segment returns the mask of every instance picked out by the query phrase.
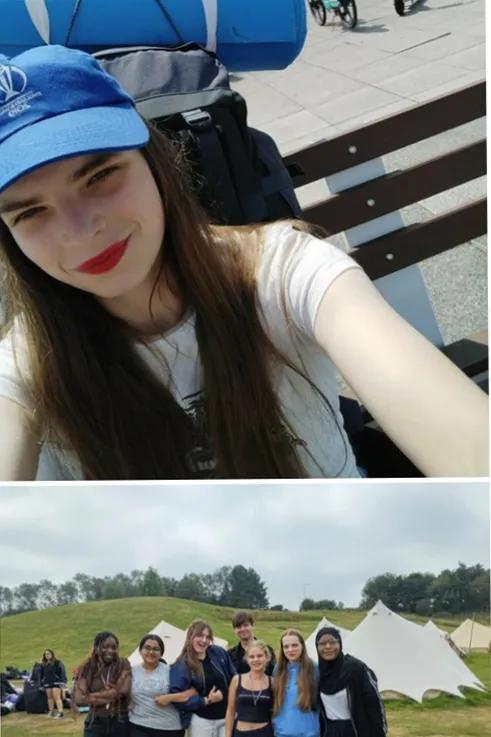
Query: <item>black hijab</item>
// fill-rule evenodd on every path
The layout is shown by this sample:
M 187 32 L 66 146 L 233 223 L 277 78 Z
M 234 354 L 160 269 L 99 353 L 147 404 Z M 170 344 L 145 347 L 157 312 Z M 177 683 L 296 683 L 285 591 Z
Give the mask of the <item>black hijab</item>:
M 342 646 L 342 640 L 340 632 L 335 627 L 323 627 L 317 632 L 315 640 L 316 648 L 321 637 L 328 634 L 340 643 L 340 650 L 338 656 L 332 660 L 324 660 L 318 653 L 319 673 L 319 687 L 321 693 L 330 694 L 336 693 L 344 689 L 348 686 L 350 679 L 356 668 L 356 660 L 350 656 L 343 653 Z

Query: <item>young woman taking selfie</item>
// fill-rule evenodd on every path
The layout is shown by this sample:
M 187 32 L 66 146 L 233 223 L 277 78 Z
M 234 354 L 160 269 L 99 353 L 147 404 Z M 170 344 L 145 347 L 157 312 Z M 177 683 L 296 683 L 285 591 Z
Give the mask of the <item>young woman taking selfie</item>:
M 244 227 L 214 226 L 198 204 L 185 161 L 175 145 L 140 118 L 131 99 L 89 54 L 56 46 L 44 46 L 4 61 L 14 93 L 6 100 L 0 95 L 0 246 L 4 324 L 0 346 L 0 478 L 7 480 L 354 477 L 360 474 L 342 423 L 336 385 L 336 367 L 393 441 L 425 475 L 475 476 L 487 473 L 487 405 L 485 395 L 388 306 L 352 258 L 291 222 Z

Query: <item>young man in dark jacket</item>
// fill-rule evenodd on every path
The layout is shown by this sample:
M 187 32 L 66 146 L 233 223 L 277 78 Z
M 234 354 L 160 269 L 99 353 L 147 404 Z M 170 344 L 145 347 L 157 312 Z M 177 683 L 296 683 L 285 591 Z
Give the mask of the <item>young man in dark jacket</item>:
M 254 628 L 254 618 L 249 612 L 241 611 L 234 615 L 232 621 L 232 625 L 239 640 L 236 646 L 227 651 L 238 673 L 245 673 L 250 670 L 249 666 L 245 659 L 245 652 L 248 644 L 255 639 L 253 630 Z M 272 675 L 276 662 L 276 658 L 273 650 L 268 644 L 271 659 L 267 666 L 265 671 L 267 675 Z

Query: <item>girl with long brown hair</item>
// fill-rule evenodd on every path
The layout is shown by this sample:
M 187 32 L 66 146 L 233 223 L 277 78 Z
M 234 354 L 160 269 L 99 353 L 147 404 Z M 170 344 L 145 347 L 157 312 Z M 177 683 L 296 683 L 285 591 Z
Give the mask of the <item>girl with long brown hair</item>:
M 182 727 L 187 728 L 189 737 L 224 737 L 228 694 L 230 682 L 235 674 L 235 670 L 229 655 L 222 647 L 213 644 L 213 632 L 209 624 L 202 620 L 195 620 L 188 628 L 182 652 L 171 669 L 170 680 L 170 693 L 181 693 L 193 688 L 197 693 L 186 700 L 174 703 L 181 714 Z
M 128 737 L 129 730 L 128 709 L 131 690 L 131 667 L 128 660 L 119 656 L 119 640 L 111 631 L 99 632 L 95 637 L 91 654 L 76 670 L 74 693 L 74 703 L 78 706 L 89 706 L 90 710 L 85 720 L 84 729 L 84 737 Z
M 63 706 L 63 695 L 66 688 L 67 681 L 64 663 L 55 656 L 54 652 L 50 649 L 46 649 L 43 653 L 40 672 L 41 682 L 41 687 L 45 690 L 48 704 L 49 714 L 52 717 L 58 719 L 64 717 Z
M 487 456 L 487 413 L 485 395 L 388 307 L 354 261 L 341 251 L 287 222 L 238 228 L 213 226 L 198 204 L 183 156 L 172 142 L 142 121 L 129 97 L 89 54 L 48 44 L 6 61 L 13 92 L 7 101 L 0 93 L 0 248 L 3 276 L 4 338 L 0 343 L 0 425 L 5 428 L 0 449 L 0 478 L 12 480 L 209 478 L 356 477 L 359 473 L 339 412 L 335 365 L 392 439 L 426 475 L 485 475 Z
M 273 724 L 275 737 L 319 737 L 318 692 L 318 677 L 317 668 L 307 654 L 304 638 L 297 629 L 288 629 L 282 633 L 280 640 L 280 649 L 278 661 L 274 676 L 274 699 Z

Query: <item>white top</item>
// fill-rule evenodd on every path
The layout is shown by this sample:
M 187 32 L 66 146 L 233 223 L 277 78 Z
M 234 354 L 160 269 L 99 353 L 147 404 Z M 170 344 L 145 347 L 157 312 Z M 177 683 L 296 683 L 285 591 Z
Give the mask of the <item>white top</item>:
M 349 708 L 348 698 L 346 689 L 345 689 L 333 694 L 326 694 L 322 693 L 320 694 L 322 702 L 327 718 L 331 720 L 350 720 L 351 716 Z
M 314 339 L 314 324 L 319 305 L 327 289 L 342 272 L 358 266 L 349 256 L 331 244 L 295 230 L 288 223 L 276 223 L 267 229 L 257 276 L 258 295 L 263 326 L 275 346 L 308 376 L 327 398 L 333 411 L 329 409 L 316 391 L 292 370 L 283 366 L 275 367 L 272 379 L 284 413 L 293 429 L 291 441 L 295 446 L 309 477 L 358 477 L 355 460 L 342 426 L 335 368 Z M 203 405 L 201 398 L 202 376 L 194 325 L 194 314 L 190 314 L 164 336 L 153 341 L 150 346 L 135 345 L 154 372 L 165 381 L 175 397 L 198 423 Z M 26 388 L 22 363 L 22 336 L 15 335 L 19 355 L 18 366 L 14 360 L 11 334 L 0 345 L 0 395 L 14 400 L 29 410 L 33 410 L 33 403 Z M 37 476 L 38 480 L 66 480 L 83 478 L 77 459 L 67 450 L 43 443 Z M 195 478 L 213 476 L 214 460 L 201 449 L 195 449 Z
M 138 665 L 132 667 L 132 687 L 129 717 L 131 722 L 135 724 L 158 730 L 178 730 L 182 728 L 178 711 L 172 704 L 162 707 L 155 703 L 155 697 L 169 693 L 170 687 L 170 666 L 160 662 L 155 670 L 149 671 Z

